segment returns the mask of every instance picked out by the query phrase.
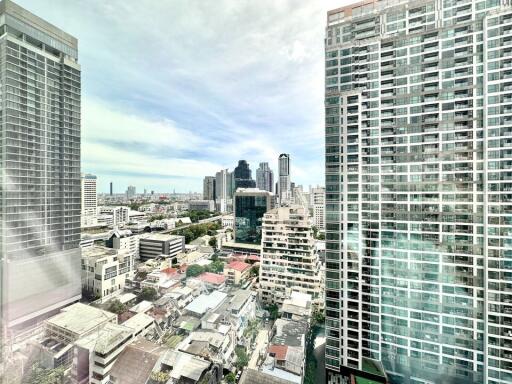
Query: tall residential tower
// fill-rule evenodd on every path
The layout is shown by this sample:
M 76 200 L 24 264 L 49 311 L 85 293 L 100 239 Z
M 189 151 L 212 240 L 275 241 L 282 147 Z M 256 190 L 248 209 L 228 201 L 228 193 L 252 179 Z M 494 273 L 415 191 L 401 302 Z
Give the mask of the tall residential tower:
M 329 382 L 334 383 L 339 372 L 346 375 L 383 364 L 391 383 L 512 383 L 512 102 L 512 8 L 509 1 L 445 0 L 363 2 L 328 12 L 325 41 L 326 189 L 326 362 Z
M 274 176 L 273 172 L 270 168 L 268 162 L 263 162 L 259 164 L 259 168 L 256 171 L 256 187 L 261 190 L 265 190 L 269 192 L 273 192 Z
M 284 205 L 290 201 L 292 192 L 290 174 L 290 154 L 279 154 L 278 165 L 279 177 L 278 186 L 279 204 Z
M 0 4 L 0 90 L 2 96 L 0 130 L 0 247 L 2 328 L 10 335 L 18 329 L 35 323 L 49 314 L 81 297 L 80 276 L 80 213 L 81 209 L 80 174 L 80 95 L 81 81 L 76 38 L 66 33 L 8 0 L 2 0 Z

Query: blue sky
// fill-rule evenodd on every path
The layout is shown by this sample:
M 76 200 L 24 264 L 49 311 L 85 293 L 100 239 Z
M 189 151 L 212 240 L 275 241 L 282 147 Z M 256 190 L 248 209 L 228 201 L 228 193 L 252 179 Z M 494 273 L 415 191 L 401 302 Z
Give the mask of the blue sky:
M 79 39 L 79 59 L 82 69 L 82 170 L 99 176 L 99 192 L 107 192 L 109 182 L 113 180 L 115 192 L 123 192 L 130 183 L 141 192 L 144 188 L 161 192 L 202 191 L 202 178 L 224 168 L 234 168 L 239 158 L 248 160 L 254 175 L 259 162 L 267 161 L 276 172 L 278 153 L 291 153 L 292 180 L 302 185 L 323 184 L 323 38 L 327 10 L 345 5 L 348 1 L 240 0 L 137 0 L 16 0 L 19 4 Z

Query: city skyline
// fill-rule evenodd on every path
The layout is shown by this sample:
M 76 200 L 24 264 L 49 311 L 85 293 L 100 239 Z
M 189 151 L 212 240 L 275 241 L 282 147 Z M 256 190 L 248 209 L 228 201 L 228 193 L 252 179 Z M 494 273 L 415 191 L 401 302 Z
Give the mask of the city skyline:
M 294 160 L 292 173 L 297 184 L 323 184 L 321 173 L 314 171 L 323 168 L 323 75 L 323 23 L 326 11 L 349 1 L 329 1 L 296 7 L 293 1 L 273 2 L 230 2 L 216 3 L 188 2 L 186 7 L 181 3 L 143 1 L 128 5 L 121 1 L 90 1 L 85 8 L 77 2 L 56 0 L 50 4 L 35 0 L 19 0 L 19 5 L 80 38 L 80 60 L 83 70 L 82 172 L 98 175 L 98 193 L 108 193 L 111 181 L 117 193 L 125 192 L 127 185 L 163 192 L 201 191 L 203 176 L 226 168 L 233 169 L 239 159 L 246 159 L 255 169 L 260 162 L 269 162 L 271 169 L 277 170 L 278 153 L 290 153 Z M 169 15 L 173 15 L 174 23 L 168 23 Z

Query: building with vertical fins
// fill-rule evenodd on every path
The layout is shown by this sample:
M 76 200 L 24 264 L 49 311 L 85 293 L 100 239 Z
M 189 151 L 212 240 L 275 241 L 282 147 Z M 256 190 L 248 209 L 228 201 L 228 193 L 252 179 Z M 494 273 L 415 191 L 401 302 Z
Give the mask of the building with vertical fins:
M 256 171 L 256 187 L 261 190 L 265 190 L 269 192 L 273 192 L 274 177 L 274 173 L 270 168 L 268 162 L 263 162 L 259 164 L 259 168 Z
M 510 1 L 446 0 L 397 1 L 365 1 L 328 12 L 325 41 L 326 239 L 326 364 L 328 383 L 340 383 L 340 376 L 372 375 L 373 380 L 387 380 L 392 383 L 479 383 L 502 384 L 512 382 L 512 96 L 512 9 Z M 386 373 L 387 379 L 378 379 L 379 365 Z
M 278 188 L 279 190 L 277 191 L 280 205 L 284 205 L 290 201 L 292 192 L 290 174 L 290 154 L 280 154 L 278 160 L 278 168 L 279 173 Z
M 214 176 L 205 176 L 203 182 L 203 199 L 206 200 L 215 201 L 216 197 L 216 177 Z
M 1 173 L 0 202 L 1 308 L 2 332 L 9 338 L 16 335 L 18 331 L 34 325 L 63 307 L 80 299 L 80 216 L 81 208 L 80 139 L 81 75 L 78 60 L 77 39 L 10 1 L 0 1 L 0 88 L 2 96 L 0 128 L 0 165 Z

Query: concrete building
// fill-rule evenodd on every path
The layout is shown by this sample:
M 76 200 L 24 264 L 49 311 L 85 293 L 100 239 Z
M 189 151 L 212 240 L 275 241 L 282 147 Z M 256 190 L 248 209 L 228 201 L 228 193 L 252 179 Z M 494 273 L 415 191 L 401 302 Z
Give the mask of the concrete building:
M 191 211 L 205 211 L 214 212 L 215 210 L 215 201 L 213 200 L 190 200 L 188 203 L 188 210 Z
M 82 285 L 82 290 L 89 293 L 92 296 L 98 296 L 102 301 L 118 294 L 122 292 L 125 286 L 126 279 L 132 279 L 135 273 L 134 256 L 127 250 L 118 250 L 110 248 L 98 246 L 93 246 L 82 249 L 82 271 L 81 275 Z
M 227 284 L 232 285 L 241 285 L 248 280 L 250 275 L 251 265 L 247 263 L 239 261 L 232 261 L 224 266 L 224 270 L 223 272 L 226 279 Z
M 185 251 L 185 237 L 159 233 L 150 233 L 152 234 L 141 235 L 139 242 L 140 246 L 139 251 L 139 255 L 142 260 L 161 257 L 172 259 L 176 259 L 178 254 L 179 253 Z
M 80 142 L 81 74 L 78 62 L 78 44 L 77 39 L 10 1 L 0 1 L 0 48 L 2 59 L 0 65 L 0 90 L 3 102 L 2 108 L 0 152 L 1 186 L 0 225 L 0 293 L 0 314 L 3 337 L 15 336 L 18 330 L 33 326 L 59 309 L 80 299 L 80 215 L 81 209 L 80 174 Z
M 110 226 L 121 226 L 130 222 L 130 208 L 126 206 L 105 206 L 99 208 L 100 214 L 99 221 L 101 222 L 102 216 L 104 216 L 105 223 Z
M 315 249 L 315 243 L 311 226 L 308 221 L 307 213 L 303 207 L 297 206 L 277 208 L 266 213 L 263 218 L 261 263 L 259 272 L 260 294 L 263 302 L 282 304 L 292 291 L 302 292 L 311 296 L 315 305 L 323 307 L 324 295 L 323 296 L 324 279 L 321 273 L 321 265 Z
M 265 190 L 269 192 L 273 192 L 274 180 L 274 175 L 267 162 L 263 162 L 259 164 L 259 168 L 256 171 L 256 187 L 261 190 Z
M 261 240 L 261 226 L 263 215 L 268 211 L 273 208 L 274 201 L 272 193 L 254 188 L 241 188 L 236 191 L 234 198 L 234 205 L 235 221 L 234 230 L 235 242 L 245 243 L 260 244 Z
M 234 178 L 233 173 L 229 172 L 227 168 L 216 173 L 215 190 L 217 210 L 222 213 L 227 213 L 232 211 L 232 201 L 234 190 Z
M 280 205 L 285 205 L 290 201 L 292 192 L 290 174 L 290 154 L 280 154 L 278 161 L 279 173 L 278 188 L 279 188 L 277 192 Z
M 81 174 L 81 211 L 82 216 L 95 216 L 97 213 L 97 176 L 90 174 Z
M 123 230 L 115 229 L 110 232 L 109 236 L 105 243 L 107 247 L 115 249 L 124 252 L 128 252 L 134 260 L 139 260 L 139 235 L 135 235 L 129 230 Z
M 326 239 L 326 325 L 326 364 L 329 382 L 333 383 L 355 370 L 364 371 L 369 362 L 381 361 L 391 383 L 445 383 L 452 382 L 502 384 L 512 382 L 512 303 L 509 254 L 512 225 L 512 187 L 510 176 L 512 130 L 510 81 L 512 10 L 510 1 L 368 1 L 330 11 L 327 16 L 325 45 Z
M 112 196 L 113 196 L 113 182 L 110 182 L 110 186 L 109 195 Z
M 312 212 L 313 224 L 321 231 L 325 231 L 325 188 L 321 187 L 311 188 L 310 197 L 310 205 L 312 208 Z
M 136 187 L 131 185 L 130 184 L 127 188 L 126 192 L 126 196 L 128 200 L 136 197 Z
M 204 180 L 203 181 L 203 198 L 204 200 L 215 201 L 216 199 L 216 177 L 214 176 L 205 176 Z
M 221 219 L 222 228 L 229 228 L 234 229 L 234 215 L 232 214 L 228 215 L 223 215 Z

